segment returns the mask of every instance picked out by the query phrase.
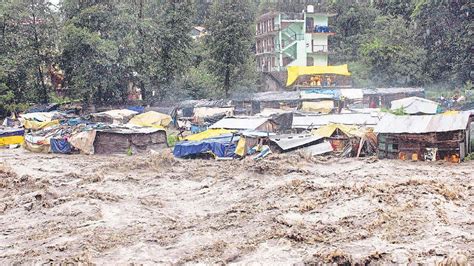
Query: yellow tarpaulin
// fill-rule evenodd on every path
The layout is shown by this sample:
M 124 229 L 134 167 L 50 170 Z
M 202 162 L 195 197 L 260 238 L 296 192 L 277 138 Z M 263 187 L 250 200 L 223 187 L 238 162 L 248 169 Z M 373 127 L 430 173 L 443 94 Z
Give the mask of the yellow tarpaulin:
M 199 141 L 205 139 L 214 137 L 230 133 L 235 132 L 235 130 L 219 129 L 208 129 L 208 130 L 195 134 L 185 137 L 185 140 L 192 141 Z
M 245 155 L 246 151 L 246 141 L 244 137 L 241 137 L 238 142 L 236 147 L 235 154 L 236 154 L 242 157 Z
M 309 102 L 303 102 L 302 105 L 301 109 L 302 111 L 311 112 L 318 112 L 326 114 L 330 112 L 334 107 L 334 102 L 330 100 L 329 101 Z
M 24 137 L 22 136 L 8 136 L 6 137 L 0 137 L 0 146 L 4 146 L 16 144 L 22 144 L 24 141 Z
M 153 111 L 150 111 L 145 113 L 134 116 L 128 123 L 129 124 L 138 126 L 149 127 L 156 127 L 160 128 L 168 126 L 172 119 L 169 115 Z
M 338 129 L 348 136 L 356 136 L 360 137 L 364 135 L 364 132 L 356 127 L 339 124 L 328 124 L 317 129 L 312 132 L 315 136 L 316 135 L 323 137 L 331 137 L 337 129 Z
M 54 120 L 50 121 L 40 122 L 28 120 L 22 120 L 21 122 L 26 130 L 27 129 L 37 130 L 53 126 L 58 125 L 59 125 L 59 120 Z
M 352 75 L 348 70 L 347 64 L 342 65 L 334 66 L 288 66 L 287 69 L 288 73 L 287 86 L 289 86 L 295 82 L 299 76 L 306 75 L 328 74 L 332 74 L 348 76 Z
M 459 114 L 459 111 L 449 110 L 441 114 L 446 115 L 455 115 Z

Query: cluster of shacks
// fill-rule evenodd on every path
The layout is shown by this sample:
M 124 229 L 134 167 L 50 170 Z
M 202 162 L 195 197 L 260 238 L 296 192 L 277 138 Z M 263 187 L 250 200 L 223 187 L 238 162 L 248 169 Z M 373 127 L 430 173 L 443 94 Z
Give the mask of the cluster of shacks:
M 167 147 L 167 141 L 165 127 L 171 122 L 171 116 L 151 111 L 142 114 L 140 110 L 120 109 L 80 116 L 70 110 L 52 110 L 35 108 L 33 112 L 28 111 L 20 115 L 17 119 L 7 118 L 4 127 L 0 132 L 0 146 L 12 146 L 21 145 L 27 150 L 34 152 L 71 154 L 72 153 L 95 154 L 128 153 L 136 153 L 158 148 Z
M 40 152 L 100 154 L 118 153 L 131 154 L 173 146 L 173 154 L 180 158 L 203 158 L 230 159 L 249 157 L 260 159 L 272 153 L 300 152 L 310 156 L 329 154 L 342 157 L 360 157 L 377 155 L 381 158 L 398 158 L 404 160 L 445 160 L 458 162 L 474 150 L 473 116 L 471 111 L 443 111 L 438 103 L 423 98 L 423 88 L 376 88 L 372 89 L 315 89 L 302 91 L 268 92 L 237 96 L 232 100 L 193 100 L 181 102 L 170 108 L 151 108 L 135 107 L 81 115 L 65 110 L 34 110 L 18 116 L 19 128 L 5 126 L 0 133 L 0 145 L 22 144 L 27 150 Z

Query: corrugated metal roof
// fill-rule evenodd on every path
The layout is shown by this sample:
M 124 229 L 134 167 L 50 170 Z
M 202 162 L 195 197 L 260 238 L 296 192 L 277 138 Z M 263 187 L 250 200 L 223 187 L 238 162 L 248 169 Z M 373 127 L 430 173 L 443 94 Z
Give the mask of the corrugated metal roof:
M 363 94 L 366 95 L 386 94 L 408 93 L 423 93 L 425 89 L 421 88 L 417 88 L 409 87 L 407 88 L 375 88 L 367 89 L 369 88 L 363 89 Z
M 232 129 L 245 130 L 243 129 L 251 130 L 255 130 L 269 120 L 268 118 L 239 118 L 236 117 L 232 118 L 224 118 L 220 120 L 208 128 L 215 128 Z
M 327 141 L 324 142 L 306 147 L 301 149 L 302 152 L 305 153 L 309 153 L 311 156 L 320 155 L 333 151 L 333 148 L 329 141 L 328 143 Z
M 315 142 L 323 138 L 323 137 L 310 134 L 303 134 L 293 135 L 289 134 L 291 135 L 283 135 L 271 136 L 270 139 L 273 142 L 278 145 L 281 149 L 285 151 L 290 149 L 299 147 L 310 143 Z
M 199 100 L 186 100 L 179 103 L 178 106 L 179 108 L 183 108 L 202 107 L 226 107 L 231 106 L 231 102 L 232 101 L 223 99 L 219 100 L 212 100 L 203 99 Z
M 378 115 L 361 113 L 354 113 L 350 114 L 334 114 L 314 116 L 308 116 L 294 117 L 293 120 L 292 128 L 303 128 L 305 129 L 311 127 L 316 128 L 333 123 L 335 124 L 354 125 L 365 125 L 374 126 L 378 123 L 380 119 Z
M 439 103 L 426 99 L 418 97 L 409 97 L 404 99 L 395 100 L 391 102 L 391 109 L 394 110 L 398 109 L 403 108 L 404 112 L 408 114 L 436 114 L 438 109 Z
M 267 91 L 269 92 L 250 93 L 246 94 L 234 95 L 233 98 L 234 101 L 260 101 L 264 102 L 273 101 L 298 101 L 300 97 L 299 92 L 295 91 Z
M 375 133 L 420 133 L 443 132 L 467 129 L 470 113 L 466 112 L 461 112 L 457 114 L 443 115 L 445 114 L 433 115 L 407 116 L 397 116 L 389 114 L 385 115 L 374 129 Z

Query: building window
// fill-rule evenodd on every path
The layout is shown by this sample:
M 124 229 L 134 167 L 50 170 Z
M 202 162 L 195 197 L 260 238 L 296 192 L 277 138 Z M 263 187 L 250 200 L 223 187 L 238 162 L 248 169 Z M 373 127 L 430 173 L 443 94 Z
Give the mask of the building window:
M 313 66 L 314 65 L 314 61 L 313 57 L 307 57 L 307 66 Z
M 309 17 L 307 17 L 306 20 L 306 32 L 313 32 L 314 30 L 314 19 Z

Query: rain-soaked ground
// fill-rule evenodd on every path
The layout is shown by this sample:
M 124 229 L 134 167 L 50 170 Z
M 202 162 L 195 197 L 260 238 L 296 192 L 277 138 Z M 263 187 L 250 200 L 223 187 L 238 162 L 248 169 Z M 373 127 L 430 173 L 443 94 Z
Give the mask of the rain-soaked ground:
M 259 163 L 248 159 L 240 161 L 176 160 L 168 153 L 143 156 L 99 156 L 36 154 L 18 150 L 0 150 L 0 264 L 27 263 L 91 262 L 99 264 L 158 263 L 234 263 L 239 264 L 260 263 L 264 264 L 281 263 L 406 263 L 410 262 L 463 264 L 474 263 L 474 162 L 455 164 L 440 162 L 431 163 L 368 159 L 309 159 L 296 155 L 272 155 Z

